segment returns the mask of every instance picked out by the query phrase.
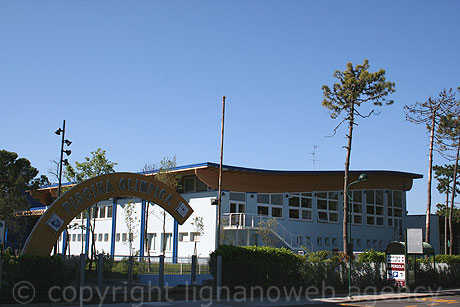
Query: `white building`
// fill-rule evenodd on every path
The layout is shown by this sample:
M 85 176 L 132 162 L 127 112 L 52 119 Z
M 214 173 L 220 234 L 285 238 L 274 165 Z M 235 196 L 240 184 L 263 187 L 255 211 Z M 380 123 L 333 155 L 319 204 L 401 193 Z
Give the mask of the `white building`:
M 343 171 L 276 171 L 224 166 L 222 201 L 222 242 L 227 244 L 248 245 L 264 245 L 263 239 L 257 232 L 262 221 L 274 220 L 270 241 L 273 245 L 286 247 L 296 250 L 304 249 L 315 250 L 342 250 L 343 190 Z M 142 199 L 111 199 L 97 204 L 95 223 L 95 245 L 98 252 L 103 251 L 112 255 L 130 255 L 129 241 L 130 235 L 126 220 L 126 208 L 133 202 L 135 225 L 132 235 L 132 253 L 155 256 L 160 255 L 164 243 L 166 257 L 187 257 L 193 255 L 196 243 L 197 255 L 205 257 L 216 248 L 217 208 L 213 201 L 218 197 L 218 175 L 219 165 L 209 162 L 177 168 L 173 171 L 183 177 L 181 194 L 194 210 L 193 215 L 181 226 L 167 213 L 163 229 L 163 209 L 153 204 L 148 205 Z M 351 171 L 350 182 L 356 180 L 361 173 L 367 173 L 369 180 L 350 185 L 352 226 L 351 235 L 354 252 L 368 249 L 383 250 L 389 242 L 403 238 L 406 221 L 406 192 L 410 190 L 414 179 L 422 178 L 422 175 L 395 171 Z M 69 232 L 70 254 L 90 253 L 90 233 L 87 229 L 88 219 L 85 214 L 73 220 Z M 202 236 L 193 224 L 196 217 L 202 218 L 204 227 Z M 42 201 L 54 193 L 55 188 L 40 189 Z M 143 230 L 147 219 L 147 231 Z M 65 236 L 61 235 L 61 247 Z

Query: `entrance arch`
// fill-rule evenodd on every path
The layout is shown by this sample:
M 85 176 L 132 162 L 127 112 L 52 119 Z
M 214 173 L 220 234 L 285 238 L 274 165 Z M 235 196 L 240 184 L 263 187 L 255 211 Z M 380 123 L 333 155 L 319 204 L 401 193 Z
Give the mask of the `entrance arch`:
M 140 198 L 158 205 L 164 209 L 176 219 L 178 223 L 182 225 L 194 211 L 184 198 L 177 193 L 174 189 L 157 180 L 152 176 L 146 176 L 135 173 L 122 172 L 102 175 L 89 179 L 73 187 L 55 200 L 38 221 L 29 236 L 25 244 L 22 255 L 30 255 L 45 256 L 50 254 L 55 243 L 58 239 L 61 233 L 74 218 L 83 211 L 87 209 L 97 202 L 111 198 L 132 197 Z

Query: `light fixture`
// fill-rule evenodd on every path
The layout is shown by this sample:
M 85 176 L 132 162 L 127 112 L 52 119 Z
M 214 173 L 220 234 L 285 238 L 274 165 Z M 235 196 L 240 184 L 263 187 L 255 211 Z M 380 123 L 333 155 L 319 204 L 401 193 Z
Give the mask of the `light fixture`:
M 69 146 L 73 143 L 69 140 L 67 139 L 65 140 L 64 141 L 67 146 Z
M 64 159 L 63 162 L 63 164 L 67 166 L 68 165 L 69 165 L 68 159 Z
M 65 153 L 69 156 L 71 154 L 71 150 L 63 150 L 64 154 Z
M 55 133 L 55 134 L 60 135 L 63 130 L 60 128 L 56 130 Z
M 254 198 L 255 196 L 256 195 L 252 194 L 251 193 L 250 198 Z

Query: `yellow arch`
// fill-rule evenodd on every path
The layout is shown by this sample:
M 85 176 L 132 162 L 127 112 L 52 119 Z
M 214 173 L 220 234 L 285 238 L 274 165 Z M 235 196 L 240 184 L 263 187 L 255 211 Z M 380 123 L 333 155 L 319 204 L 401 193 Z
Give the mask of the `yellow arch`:
M 45 256 L 50 254 L 55 243 L 58 239 L 61 233 L 72 220 L 80 213 L 93 205 L 93 204 L 106 199 L 120 197 L 137 197 L 155 203 L 164 209 L 176 219 L 179 224 L 183 224 L 194 211 L 187 202 L 173 189 L 150 176 L 146 176 L 134 173 L 112 173 L 95 177 L 87 180 L 73 187 L 56 200 L 51 205 L 35 225 L 26 242 L 23 251 L 23 255 L 35 255 Z

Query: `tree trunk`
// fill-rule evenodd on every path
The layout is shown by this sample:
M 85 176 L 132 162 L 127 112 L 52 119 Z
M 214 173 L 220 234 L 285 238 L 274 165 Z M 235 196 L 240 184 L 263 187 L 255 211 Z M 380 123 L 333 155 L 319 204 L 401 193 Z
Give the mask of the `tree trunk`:
M 343 240 L 344 254 L 348 254 L 349 250 L 348 249 L 348 232 L 347 232 L 348 220 L 348 194 L 347 196 L 348 191 L 347 186 L 348 188 L 349 171 L 351 151 L 352 137 L 353 128 L 354 122 L 354 102 L 352 102 L 351 107 L 349 123 L 349 134 L 347 135 L 348 141 L 347 148 L 346 146 L 347 151 L 345 164 L 344 181 L 344 193 L 343 198 L 344 202 L 343 207 Z
M 433 112 L 430 133 L 429 156 L 428 182 L 427 193 L 427 200 L 426 223 L 426 229 L 425 242 L 429 243 L 430 241 L 430 225 L 431 203 L 431 191 L 432 181 L 433 147 L 434 140 L 435 122 L 436 114 L 437 113 Z
M 145 236 L 144 238 L 145 246 L 145 250 L 147 253 L 147 258 L 148 264 L 147 271 L 150 272 L 150 251 L 149 247 L 148 228 L 148 221 L 149 213 L 148 215 L 150 202 L 147 202 L 146 205 L 146 209 L 144 213 L 142 214 L 145 214 L 145 227 L 144 232 Z
M 448 251 L 447 238 L 448 238 L 447 234 L 448 228 L 449 202 L 449 181 L 447 178 L 448 182 L 447 180 L 446 200 L 446 203 L 444 211 L 444 254 L 448 255 Z
M 457 175 L 457 170 L 459 158 L 460 144 L 460 138 L 459 138 L 457 147 L 457 151 L 454 169 L 452 188 L 450 210 L 449 220 L 450 240 L 450 245 L 449 252 L 452 256 L 453 246 L 454 237 L 453 232 L 453 225 L 452 221 L 453 217 L 453 208 L 454 204 L 456 187 Z
M 165 234 L 166 234 L 165 230 L 166 226 L 166 212 L 163 208 L 163 241 L 162 248 L 163 252 L 162 250 L 162 255 L 165 256 L 166 242 L 166 238 Z

